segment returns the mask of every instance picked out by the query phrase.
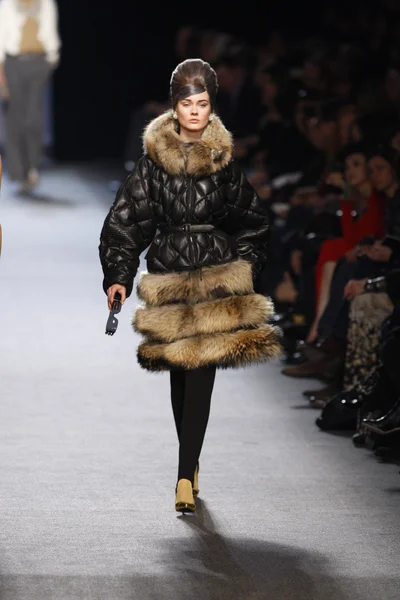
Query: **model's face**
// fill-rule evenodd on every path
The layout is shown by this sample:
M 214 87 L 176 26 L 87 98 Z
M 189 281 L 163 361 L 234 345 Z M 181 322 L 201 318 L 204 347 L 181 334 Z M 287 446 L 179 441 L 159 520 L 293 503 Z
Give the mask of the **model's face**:
M 364 155 L 360 153 L 355 153 L 357 154 L 352 154 L 347 157 L 345 163 L 345 178 L 348 184 L 353 187 L 356 187 L 366 182 L 368 177 L 366 165 L 366 159 Z
M 390 188 L 394 184 L 395 180 L 394 172 L 390 164 L 382 157 L 377 156 L 370 159 L 368 163 L 370 180 L 374 188 L 379 191 L 384 192 Z
M 207 91 L 197 94 L 196 94 L 183 99 L 178 102 L 175 108 L 178 118 L 179 123 L 181 128 L 192 133 L 198 133 L 204 130 L 208 123 L 211 112 L 211 105 L 209 95 Z

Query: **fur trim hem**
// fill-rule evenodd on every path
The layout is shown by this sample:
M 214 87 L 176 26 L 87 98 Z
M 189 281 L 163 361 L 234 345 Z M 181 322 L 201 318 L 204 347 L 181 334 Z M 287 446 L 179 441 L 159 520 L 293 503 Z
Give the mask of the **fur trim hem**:
M 264 325 L 254 329 L 247 330 L 243 329 L 233 333 L 214 334 L 210 336 L 200 336 L 188 338 L 167 344 L 144 342 L 139 345 L 138 352 L 138 361 L 141 367 L 152 372 L 176 369 L 191 370 L 208 366 L 214 366 L 222 368 L 233 368 L 245 366 L 279 357 L 281 353 L 281 346 L 279 341 L 280 329 L 270 325 Z
M 222 299 L 193 305 L 179 304 L 153 308 L 140 308 L 136 311 L 133 321 L 133 329 L 154 341 L 171 342 L 189 337 L 236 331 L 241 328 L 253 328 L 266 322 L 273 315 L 273 303 L 262 295 L 252 293 L 244 296 L 232 296 Z
M 189 304 L 194 304 L 235 295 L 244 295 L 253 293 L 252 265 L 243 259 L 229 263 L 202 268 L 201 272 L 191 271 L 164 273 L 159 274 L 143 273 L 140 278 L 137 287 L 137 293 L 139 298 L 146 303 L 148 307 L 158 307 L 168 304 L 182 302 Z
M 187 173 L 193 176 L 206 176 L 216 172 L 228 165 L 232 158 L 232 136 L 226 129 L 220 119 L 216 116 L 206 127 L 200 140 L 193 143 L 189 150 L 185 147 L 185 143 L 176 131 L 176 123 L 172 116 L 172 111 L 168 111 L 151 121 L 144 130 L 143 137 L 144 152 L 159 166 L 172 175 Z

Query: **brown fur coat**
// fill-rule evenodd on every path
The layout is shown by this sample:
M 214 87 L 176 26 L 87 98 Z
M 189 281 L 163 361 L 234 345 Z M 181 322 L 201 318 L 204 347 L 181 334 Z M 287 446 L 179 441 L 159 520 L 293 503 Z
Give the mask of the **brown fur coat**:
M 178 369 L 190 370 L 206 366 L 213 366 L 225 368 L 242 366 L 276 357 L 280 354 L 279 331 L 268 323 L 273 313 L 272 302 L 263 296 L 254 293 L 252 264 L 240 258 L 227 263 L 206 266 L 198 270 L 142 274 L 138 284 L 138 295 L 144 304 L 136 311 L 133 321 L 134 330 L 144 337 L 138 348 L 138 359 L 141 366 L 151 371 Z M 207 126 L 200 140 L 188 146 L 182 140 L 176 130 L 176 123 L 170 111 L 151 121 L 143 135 L 144 150 L 154 163 L 173 176 L 185 173 L 192 176 L 208 176 L 226 167 L 232 160 L 232 137 L 217 116 Z
M 145 303 L 145 307 L 137 309 L 133 323 L 135 330 L 146 337 L 138 348 L 138 359 L 141 366 L 152 371 L 159 371 L 177 368 L 189 370 L 205 366 L 236 367 L 277 357 L 280 353 L 279 332 L 275 327 L 267 323 L 273 312 L 271 300 L 253 292 L 253 286 L 251 266 L 248 262 L 239 260 L 228 264 L 203 269 L 201 274 L 192 272 L 157 275 L 148 273 L 141 276 L 138 286 L 138 295 Z

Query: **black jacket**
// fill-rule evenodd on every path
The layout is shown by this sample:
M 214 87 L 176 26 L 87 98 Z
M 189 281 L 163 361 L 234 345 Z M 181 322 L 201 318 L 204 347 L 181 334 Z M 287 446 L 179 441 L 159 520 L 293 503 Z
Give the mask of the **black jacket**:
M 389 237 L 400 246 L 400 189 L 398 189 L 393 198 L 387 198 L 387 212 L 385 222 L 386 220 L 386 232 Z M 396 251 L 400 250 L 396 246 Z
M 239 167 L 232 159 L 232 145 L 230 135 L 217 117 L 207 127 L 200 141 L 189 145 L 183 143 L 175 129 L 176 125 L 169 112 L 149 123 L 144 138 L 145 153 L 121 187 L 105 221 L 101 232 L 99 252 L 104 275 L 103 290 L 116 283 L 126 286 L 128 296 L 132 291 L 133 281 L 138 269 L 140 254 L 150 245 L 146 258 L 149 271 L 155 273 L 189 270 L 226 263 L 241 257 L 253 263 L 256 275 L 265 263 L 268 228 L 267 208 L 259 199 Z

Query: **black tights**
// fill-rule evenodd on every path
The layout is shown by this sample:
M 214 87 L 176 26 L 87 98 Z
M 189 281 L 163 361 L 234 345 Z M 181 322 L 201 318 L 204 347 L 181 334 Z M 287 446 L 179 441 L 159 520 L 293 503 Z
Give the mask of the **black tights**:
M 198 462 L 209 418 L 211 398 L 213 389 L 216 371 L 215 367 L 205 367 L 190 371 L 176 370 L 170 371 L 171 393 L 171 399 L 173 411 L 179 442 L 179 457 L 178 480 L 184 478 L 193 482 L 194 471 Z

